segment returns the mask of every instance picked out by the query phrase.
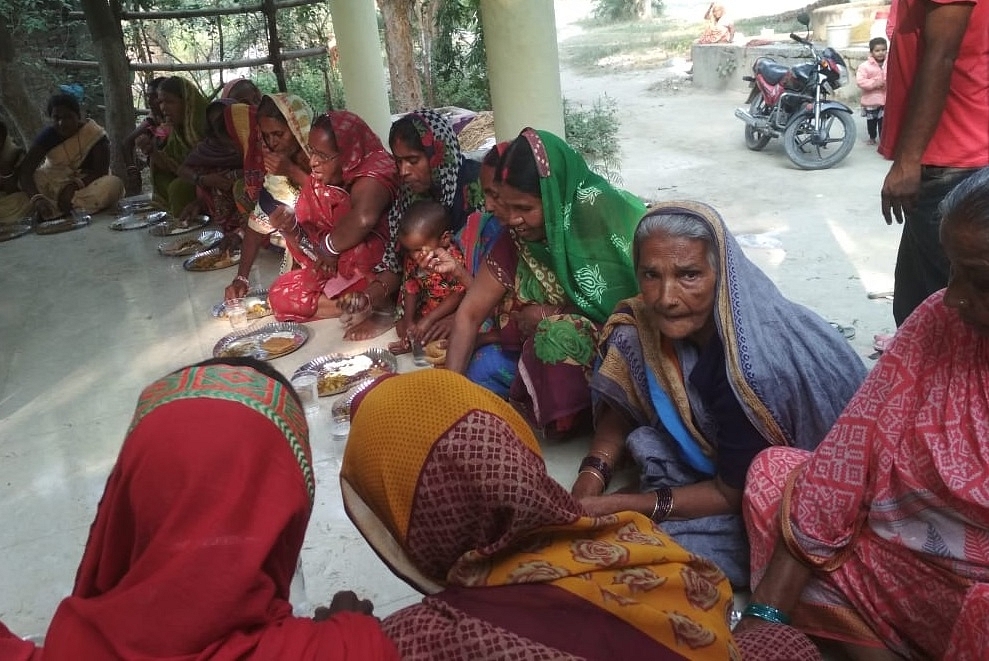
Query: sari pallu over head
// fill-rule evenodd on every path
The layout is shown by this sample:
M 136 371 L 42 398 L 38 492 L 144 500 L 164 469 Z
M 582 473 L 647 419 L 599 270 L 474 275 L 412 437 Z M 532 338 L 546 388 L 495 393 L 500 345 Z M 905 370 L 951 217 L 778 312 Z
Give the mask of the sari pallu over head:
M 249 219 L 249 226 L 262 234 L 271 234 L 276 231 L 268 222 L 268 216 L 280 203 L 294 209 L 298 200 L 300 191 L 288 177 L 265 172 L 263 187 L 259 193 L 258 202 Z M 264 96 L 273 101 L 292 134 L 308 159 L 309 155 L 308 136 L 313 117 L 312 110 L 305 100 L 293 94 L 279 93 Z
M 451 215 L 454 230 L 460 229 L 458 223 L 463 224 L 470 211 L 483 208 L 483 195 L 476 181 L 461 181 L 461 173 L 465 166 L 465 160 L 452 124 L 447 118 L 435 110 L 420 108 L 408 114 L 420 138 L 430 167 L 432 186 L 430 198 L 441 203 Z M 403 185 L 388 213 L 388 226 L 393 239 L 385 255 L 384 269 L 401 274 L 402 268 L 398 259 L 397 236 L 401 219 L 411 204 L 424 196 L 414 195 Z M 464 196 L 462 208 L 455 208 L 459 191 Z M 459 190 L 461 186 L 465 187 L 464 191 Z
M 182 125 L 177 127 L 173 125 L 163 148 L 164 152 L 178 163 L 182 163 L 186 157 L 202 139 L 206 121 L 207 100 L 191 80 L 180 77 L 175 78 L 181 81 L 183 104 L 183 118 Z
M 152 384 L 141 395 L 133 421 L 100 503 L 71 594 L 60 605 L 49 628 L 44 649 L 34 651 L 35 659 L 156 659 L 331 658 L 397 658 L 372 618 L 351 614 L 322 623 L 293 617 L 288 592 L 311 510 L 314 486 L 305 416 L 289 387 L 247 366 L 215 365 L 187 367 Z M 0 652 L 27 656 L 24 645 L 15 653 L 11 639 L 0 639 Z
M 561 139 L 551 133 L 527 128 L 519 135 L 526 138 L 535 158 L 539 174 L 546 242 L 525 242 L 512 233 L 519 251 L 516 292 L 522 301 L 560 305 L 570 301 L 591 321 L 602 324 L 620 300 L 636 293 L 637 287 L 631 256 L 631 248 L 635 227 L 645 211 L 645 205 L 632 194 L 614 187 L 599 175 L 590 170 L 583 158 Z
M 343 187 L 325 184 L 312 174 L 301 192 L 296 207 L 296 216 L 301 227 L 310 241 L 315 244 L 323 243 L 341 217 L 351 209 L 350 192 L 355 181 L 362 177 L 369 177 L 383 185 L 394 200 L 398 187 L 398 179 L 394 159 L 384 149 L 380 140 L 360 117 L 348 111 L 331 111 L 326 114 L 330 121 L 342 173 Z M 386 210 L 379 219 L 370 236 L 356 246 L 342 252 L 337 263 L 337 274 L 345 281 L 350 281 L 360 273 L 370 274 L 372 268 L 381 264 L 386 243 L 392 239 L 389 231 Z M 290 246 L 293 257 L 307 268 L 315 268 L 319 266 L 314 254 Z M 327 292 L 327 296 L 338 295 L 340 291 Z
M 726 372 L 733 392 L 752 424 L 769 443 L 811 449 L 821 441 L 866 376 L 863 363 L 841 334 L 814 312 L 785 298 L 772 281 L 747 258 L 715 209 L 698 202 L 674 201 L 650 207 L 650 213 L 688 214 L 704 222 L 714 237 L 713 249 L 717 257 L 717 281 L 713 314 L 726 357 Z M 606 352 L 590 384 L 598 402 L 602 398 L 638 425 L 667 428 L 682 446 L 694 442 L 709 460 L 716 450 L 695 423 L 698 417 L 684 382 L 686 378 L 675 343 L 663 337 L 653 324 L 640 296 L 623 301 L 602 331 L 602 347 L 620 325 L 636 326 L 639 347 L 614 347 Z M 667 397 L 675 410 L 673 424 L 657 414 Z M 671 427 L 681 425 L 684 429 L 682 439 Z M 649 383 L 650 375 L 656 379 L 652 387 Z
M 426 370 L 382 379 L 357 403 L 340 479 L 348 514 L 389 567 L 419 590 L 436 596 L 385 619 L 384 628 L 404 653 L 429 648 L 436 658 L 462 658 L 471 647 L 516 658 L 565 658 L 567 654 L 592 658 L 629 658 L 630 649 L 649 658 L 727 659 L 735 654 L 726 621 L 732 601 L 727 579 L 714 565 L 683 550 L 645 516 L 630 512 L 599 518 L 585 517 L 578 502 L 546 473 L 538 443 L 528 425 L 508 403 L 459 375 L 443 370 Z M 587 626 L 583 634 L 572 626 L 577 620 L 602 626 Z M 464 630 L 477 634 L 465 640 Z

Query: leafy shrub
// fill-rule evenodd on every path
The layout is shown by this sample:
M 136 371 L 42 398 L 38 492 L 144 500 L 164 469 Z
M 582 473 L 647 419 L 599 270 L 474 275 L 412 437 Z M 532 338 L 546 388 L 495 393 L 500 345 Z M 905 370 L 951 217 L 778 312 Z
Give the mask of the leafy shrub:
M 621 163 L 618 133 L 620 125 L 617 115 L 617 103 L 606 95 L 596 100 L 588 110 L 580 104 L 575 104 L 566 99 L 563 100 L 564 110 L 565 141 L 586 159 L 591 168 L 615 184 L 621 184 L 620 167 Z

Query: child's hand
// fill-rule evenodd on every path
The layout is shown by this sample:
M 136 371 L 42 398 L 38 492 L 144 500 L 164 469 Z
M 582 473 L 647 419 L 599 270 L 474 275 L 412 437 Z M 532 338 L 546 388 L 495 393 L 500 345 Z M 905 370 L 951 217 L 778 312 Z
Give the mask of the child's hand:
M 416 262 L 419 267 L 432 272 L 443 274 L 453 273 L 456 269 L 458 265 L 456 261 L 450 253 L 445 249 L 440 246 L 432 250 L 422 250 L 416 253 L 415 258 Z
M 410 337 L 411 329 L 413 325 L 407 317 L 403 316 L 396 324 L 396 331 L 400 340 L 404 340 Z

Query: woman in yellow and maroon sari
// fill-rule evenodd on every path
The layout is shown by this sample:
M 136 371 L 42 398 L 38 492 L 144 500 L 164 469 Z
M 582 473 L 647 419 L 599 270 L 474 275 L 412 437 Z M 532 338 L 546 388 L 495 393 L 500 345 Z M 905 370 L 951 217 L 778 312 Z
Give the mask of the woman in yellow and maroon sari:
M 547 474 L 538 443 L 526 422 L 509 404 L 487 390 L 448 370 L 425 370 L 381 380 L 355 406 L 350 437 L 340 478 L 348 515 L 391 569 L 429 597 L 384 619 L 383 626 L 404 659 L 548 659 L 575 658 L 724 659 L 739 658 L 727 625 L 733 597 L 725 575 L 711 563 L 685 551 L 642 514 L 627 512 L 601 517 L 586 517 L 579 503 Z

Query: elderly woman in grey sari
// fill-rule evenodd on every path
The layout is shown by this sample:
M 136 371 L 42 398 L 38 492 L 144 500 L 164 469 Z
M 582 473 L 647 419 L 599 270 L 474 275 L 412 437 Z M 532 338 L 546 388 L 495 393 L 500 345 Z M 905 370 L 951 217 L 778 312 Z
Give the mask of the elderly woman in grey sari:
M 590 514 L 601 515 L 630 509 L 650 516 L 684 547 L 717 563 L 736 587 L 749 585 L 749 551 L 740 509 L 746 471 L 758 451 L 775 444 L 811 449 L 817 446 L 864 379 L 865 366 L 843 337 L 818 315 L 786 299 L 765 274 L 746 258 L 714 209 L 696 202 L 671 202 L 652 208 L 639 224 L 634 237 L 633 256 L 641 295 L 621 302 L 605 326 L 600 360 L 590 384 L 595 404 L 595 433 L 588 456 L 582 461 L 572 490 Z M 613 468 L 628 453 L 641 471 L 638 491 L 605 495 Z

